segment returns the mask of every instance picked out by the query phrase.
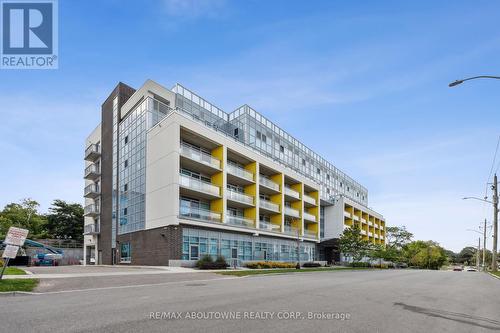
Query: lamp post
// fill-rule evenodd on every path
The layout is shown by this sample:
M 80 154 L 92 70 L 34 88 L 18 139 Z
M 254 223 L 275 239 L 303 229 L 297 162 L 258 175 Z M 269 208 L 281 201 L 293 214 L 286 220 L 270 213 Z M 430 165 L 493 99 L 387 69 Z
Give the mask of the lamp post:
M 482 201 L 493 205 L 493 237 L 492 260 L 492 271 L 495 272 L 497 271 L 497 248 L 498 226 L 498 203 L 497 180 L 497 176 L 495 173 L 494 177 L 494 181 L 492 186 L 493 192 L 493 201 L 488 201 L 490 200 L 483 199 L 476 197 L 464 197 L 463 200 L 471 199 L 476 200 Z M 486 230 L 486 225 L 485 228 Z
M 449 83 L 448 87 L 454 87 L 461 84 L 466 81 L 477 79 L 500 79 L 500 77 L 496 76 L 484 75 L 479 75 L 481 76 L 476 76 L 458 80 L 452 81 L 454 82 Z

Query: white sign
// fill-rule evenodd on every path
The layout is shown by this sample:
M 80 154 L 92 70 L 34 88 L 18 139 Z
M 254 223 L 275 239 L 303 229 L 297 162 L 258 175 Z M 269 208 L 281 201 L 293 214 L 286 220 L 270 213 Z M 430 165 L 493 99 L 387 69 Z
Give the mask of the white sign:
M 23 245 L 25 241 L 29 231 L 27 229 L 23 229 L 15 227 L 10 227 L 3 243 L 12 245 L 21 246 Z
M 5 258 L 16 258 L 18 250 L 19 250 L 19 246 L 11 245 L 6 245 L 2 257 Z

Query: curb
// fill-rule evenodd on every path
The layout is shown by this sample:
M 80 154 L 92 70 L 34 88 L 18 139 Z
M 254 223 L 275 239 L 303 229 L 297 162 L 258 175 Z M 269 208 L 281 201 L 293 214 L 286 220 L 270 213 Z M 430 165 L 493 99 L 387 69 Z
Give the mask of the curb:
M 488 273 L 489 275 L 495 278 L 500 280 L 500 277 L 489 272 Z
M 29 292 L 19 291 L 12 291 L 8 292 L 0 292 L 0 297 L 18 296 L 39 295 L 38 294 L 38 293 Z

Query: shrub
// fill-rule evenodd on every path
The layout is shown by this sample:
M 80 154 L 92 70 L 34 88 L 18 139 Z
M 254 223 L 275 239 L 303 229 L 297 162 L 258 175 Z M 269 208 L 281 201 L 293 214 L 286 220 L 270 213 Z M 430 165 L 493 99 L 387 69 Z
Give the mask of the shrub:
M 366 268 L 371 267 L 370 263 L 366 262 L 351 262 L 350 265 L 352 267 L 359 267 Z
M 2 258 L 0 258 L 0 267 L 3 267 L 4 266 L 4 262 Z
M 302 265 L 304 267 L 321 267 L 321 264 L 316 262 L 307 262 Z
M 196 262 L 196 267 L 200 269 L 225 269 L 229 266 L 225 260 L 224 257 L 220 256 L 214 261 L 212 257 L 208 255 L 206 255 Z
M 375 268 L 385 269 L 389 268 L 388 264 L 376 264 L 371 267 Z
M 252 269 L 261 269 L 280 268 L 295 268 L 296 263 L 282 262 L 262 261 L 258 261 L 260 262 L 250 262 L 245 264 L 246 267 Z

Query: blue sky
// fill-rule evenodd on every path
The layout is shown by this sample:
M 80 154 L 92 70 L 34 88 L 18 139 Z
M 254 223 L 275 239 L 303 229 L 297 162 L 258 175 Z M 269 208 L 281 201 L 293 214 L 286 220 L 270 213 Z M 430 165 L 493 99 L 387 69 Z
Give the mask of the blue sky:
M 493 1 L 379 1 L 375 2 L 321 1 L 226 1 L 222 0 L 94 1 L 59 0 L 59 69 L 31 71 L 0 70 L 0 149 L 2 153 L 0 179 L 0 206 L 28 196 L 38 200 L 45 212 L 54 198 L 82 203 L 84 139 L 99 121 L 101 104 L 119 80 L 137 88 L 148 78 L 170 87 L 178 81 L 228 112 L 246 102 L 280 125 L 368 188 L 370 206 L 385 215 L 389 225 L 405 225 L 419 239 L 432 239 L 453 250 L 477 243 L 476 234 L 464 230 L 476 227 L 486 217 L 490 219 L 490 209 L 479 202 L 460 200 L 465 195 L 483 196 L 498 136 L 500 115 L 500 81 L 475 81 L 450 89 L 446 85 L 454 79 L 480 74 L 500 75 L 500 3 Z

